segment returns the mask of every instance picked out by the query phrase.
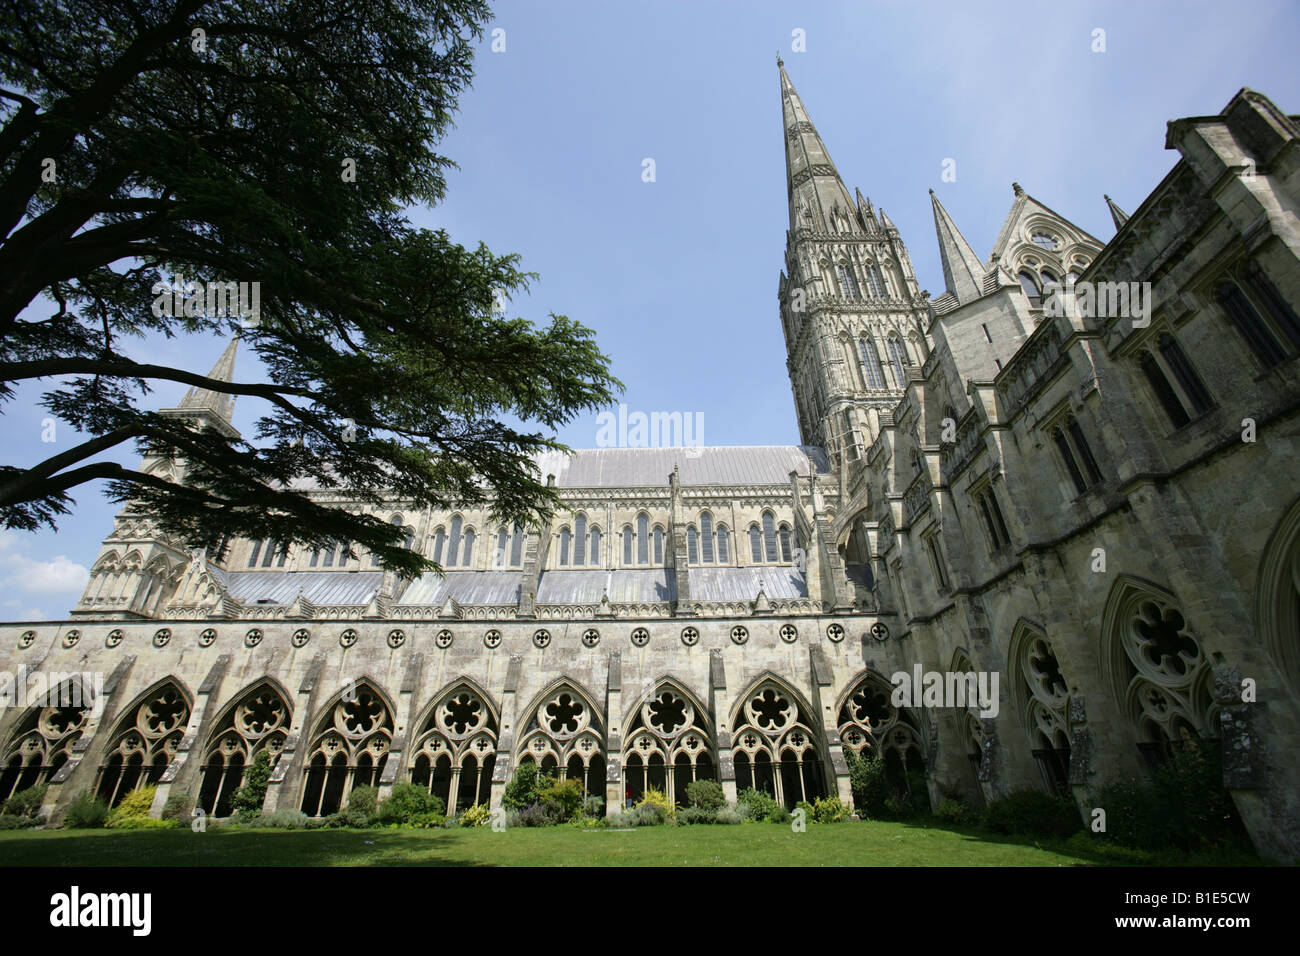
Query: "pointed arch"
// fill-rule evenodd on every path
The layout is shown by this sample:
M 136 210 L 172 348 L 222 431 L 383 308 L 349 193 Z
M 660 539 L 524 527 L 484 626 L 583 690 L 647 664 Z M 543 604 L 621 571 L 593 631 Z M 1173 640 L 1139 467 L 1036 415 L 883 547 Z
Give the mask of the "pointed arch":
M 232 697 L 217 715 L 203 750 L 198 806 L 211 816 L 224 817 L 231 815 L 233 794 L 242 783 L 247 769 L 262 751 L 270 753 L 273 767 L 283 747 L 292 724 L 291 697 L 280 683 L 269 675 L 252 683 Z
M 1069 790 L 1069 768 L 1071 748 L 1071 731 L 1068 710 L 1070 691 L 1068 681 L 1061 669 L 1052 640 L 1043 625 L 1022 616 L 1014 626 L 1008 646 L 1008 672 L 1010 676 L 1010 693 L 1015 711 L 1020 717 L 1031 744 L 1032 752 L 1042 774 L 1044 788 L 1065 796 Z
M 500 712 L 497 704 L 480 684 L 468 677 L 461 677 L 446 685 L 431 698 L 413 725 L 415 730 L 407 768 L 411 781 L 442 799 L 450 814 L 488 801 L 500 732 Z
M 1292 502 L 1274 529 L 1263 551 L 1257 576 L 1255 609 L 1257 630 L 1263 643 L 1294 694 L 1300 695 L 1300 497 Z
M 653 787 L 666 793 L 673 802 L 682 805 L 687 803 L 686 786 L 697 780 L 717 778 L 717 769 L 715 737 L 707 705 L 681 681 L 669 675 L 663 675 L 654 682 L 653 689 L 636 701 L 624 716 L 625 743 L 622 755 L 626 790 L 634 801 L 639 799 L 647 788 Z
M 168 676 L 158 680 L 135 698 L 118 719 L 110 736 L 99 771 L 96 790 L 111 806 L 115 806 L 135 787 L 147 783 L 156 783 L 174 757 L 188 723 L 193 703 L 192 695 L 178 678 Z
M 522 712 L 524 716 L 514 758 L 515 764 L 530 760 L 561 778 L 567 778 L 573 772 L 575 756 L 584 769 L 584 786 L 592 779 L 591 770 L 598 762 L 602 772 L 605 765 L 606 737 L 604 715 L 592 694 L 578 682 L 565 676 L 553 680 L 533 698 Z M 604 791 L 601 787 L 594 790 L 599 794 Z
M 73 755 L 73 745 L 77 742 L 88 723 L 93 705 L 93 690 L 85 686 L 79 678 L 74 676 L 48 691 L 44 703 L 31 706 L 16 723 L 0 756 L 0 803 L 19 792 L 49 781 Z
M 733 705 L 729 719 L 732 730 L 733 755 L 737 772 L 737 788 L 750 787 L 765 790 L 789 809 L 802 800 L 812 801 L 826 794 L 826 781 L 822 734 L 814 730 L 816 713 L 806 699 L 792 685 L 769 670 L 759 675 Z
M 323 816 L 337 811 L 346 805 L 348 795 L 355 786 L 375 784 L 381 776 L 391 747 L 396 709 L 391 699 L 371 677 L 363 676 L 333 694 L 319 710 L 313 725 L 304 777 L 302 810 L 310 816 Z

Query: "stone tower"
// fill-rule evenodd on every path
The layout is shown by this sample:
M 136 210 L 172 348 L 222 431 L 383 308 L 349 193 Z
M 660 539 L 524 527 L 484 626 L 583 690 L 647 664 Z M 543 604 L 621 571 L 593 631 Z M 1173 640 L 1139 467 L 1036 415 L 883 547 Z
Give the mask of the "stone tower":
M 837 465 L 860 460 L 879 432 L 880 416 L 895 408 L 906 387 L 908 366 L 922 366 L 930 351 L 925 332 L 929 296 L 919 289 L 907 249 L 884 210 L 877 211 L 858 191 L 852 199 L 779 58 L 789 209 L 785 264 L 779 283 L 779 299 L 790 373 L 802 443 L 825 448 Z

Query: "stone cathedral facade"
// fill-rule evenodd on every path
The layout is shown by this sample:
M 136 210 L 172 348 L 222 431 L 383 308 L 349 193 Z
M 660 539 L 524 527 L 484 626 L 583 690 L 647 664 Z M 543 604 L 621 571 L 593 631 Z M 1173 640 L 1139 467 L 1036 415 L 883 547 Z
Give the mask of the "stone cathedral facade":
M 66 620 L 0 626 L 0 667 L 53 685 L 102 678 L 97 706 L 10 706 L 0 713 L 0 797 L 45 780 L 52 818 L 86 788 L 115 801 L 143 779 L 159 783 L 155 812 L 175 792 L 222 817 L 245 768 L 265 748 L 276 761 L 265 807 L 332 813 L 355 786 L 413 780 L 444 796 L 450 809 L 499 801 L 515 766 L 528 759 L 577 779 L 612 811 L 650 785 L 682 797 L 691 779 L 718 778 L 731 800 L 744 787 L 763 787 L 787 805 L 830 793 L 851 802 L 846 751 L 881 754 L 899 786 L 963 789 L 974 804 L 1029 785 L 1073 796 L 1085 814 L 1102 784 L 1144 774 L 1190 738 L 1217 739 L 1225 756 L 1225 782 L 1260 852 L 1286 860 L 1300 858 L 1300 442 L 1300 127 L 1263 95 L 1242 89 L 1221 113 L 1170 122 L 1166 142 L 1180 159 L 1131 216 L 1110 203 L 1117 234 L 1103 243 L 1019 188 L 989 256 L 979 256 L 932 193 L 945 288 L 936 298 L 920 288 L 902 237 L 886 213 L 845 185 L 783 66 L 779 71 L 790 224 L 778 294 L 801 445 L 587 450 L 537 461 L 565 505 L 547 525 L 498 528 L 479 507 L 429 513 L 394 499 L 384 511 L 446 574 L 401 581 L 346 545 L 316 553 L 267 541 L 234 541 L 221 555 L 189 552 L 157 531 L 149 515 L 124 509 L 95 559 L 85 594 Z M 996 715 L 969 706 L 894 705 L 891 675 L 921 672 L 999 674 Z M 1150 282 L 1146 318 L 1052 308 L 1054 286 Z M 172 413 L 231 431 L 231 397 L 196 389 Z M 211 376 L 231 380 L 237 355 L 232 342 Z M 183 480 L 166 461 L 143 465 Z

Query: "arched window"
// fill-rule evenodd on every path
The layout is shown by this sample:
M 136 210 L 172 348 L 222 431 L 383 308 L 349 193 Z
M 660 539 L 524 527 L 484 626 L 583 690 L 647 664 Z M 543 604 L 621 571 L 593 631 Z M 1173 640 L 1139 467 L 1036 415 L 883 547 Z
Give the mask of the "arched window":
M 688 554 L 687 559 L 689 564 L 694 564 L 698 563 L 698 540 L 699 536 L 696 529 L 693 525 L 688 527 L 687 532 L 687 546 Z
M 457 812 L 488 802 L 497 747 L 498 721 L 494 710 L 476 688 L 465 682 L 442 693 L 417 732 L 410 771 L 412 782 L 425 788 L 445 802 L 449 812 Z
M 629 525 L 624 527 L 623 532 L 623 564 L 626 566 L 631 566 L 633 562 L 633 532 L 631 526 Z
M 432 560 L 441 565 L 443 564 L 443 553 L 446 542 L 446 535 L 444 529 L 440 527 L 430 537 L 432 544 Z
M 766 563 L 776 563 L 778 559 L 777 554 L 776 528 L 774 514 L 769 511 L 764 511 L 762 517 L 765 557 Z
M 198 801 L 198 805 L 207 813 L 219 817 L 228 817 L 232 812 L 232 797 L 242 781 L 245 770 L 262 750 L 269 751 L 273 765 L 283 747 L 290 724 L 290 711 L 284 699 L 272 685 L 264 683 L 243 694 L 237 704 L 228 708 L 209 737 Z
M 858 287 L 851 266 L 842 261 L 837 267 L 837 273 L 839 280 L 841 294 L 846 297 L 857 298 L 859 295 Z
M 1181 348 L 1178 342 L 1167 332 L 1160 336 L 1158 343 L 1161 354 L 1198 415 L 1208 411 L 1214 403 L 1194 367 Z
M 896 388 L 901 389 L 906 387 L 906 376 L 905 372 L 906 356 L 901 340 L 896 336 L 892 336 L 887 343 L 890 359 L 896 379 Z
M 780 526 L 778 536 L 780 545 L 781 559 L 784 563 L 792 561 L 791 541 L 791 532 L 789 526 L 784 523 Z
M 728 528 L 724 525 L 719 525 L 717 531 L 717 559 L 719 563 L 726 564 L 730 562 L 729 552 L 730 548 Z
M 461 516 L 457 516 L 452 519 L 447 552 L 447 566 L 451 567 L 456 565 L 461 542 L 462 524 Z
M 1179 428 L 1190 421 L 1189 417 L 1158 364 L 1150 352 L 1144 350 L 1139 356 L 1139 365 L 1161 405 L 1175 428 Z
M 657 565 L 662 565 L 664 558 L 663 551 L 664 531 L 661 526 L 656 525 L 653 535 L 654 541 L 654 563 Z
M 311 816 L 327 816 L 346 806 L 348 795 L 355 786 L 374 785 L 379 780 L 390 753 L 393 733 L 392 715 L 382 696 L 371 684 L 363 681 L 349 686 L 349 692 L 336 698 L 333 705 L 325 708 L 316 723 L 311 744 L 308 748 L 301 810 Z
M 467 529 L 464 533 L 464 544 L 463 555 L 461 565 L 465 567 L 473 567 L 474 549 L 476 535 L 473 529 Z
M 868 288 L 871 295 L 878 298 L 884 295 L 881 277 L 878 265 L 874 262 L 870 262 L 865 271 Z
M 522 524 L 517 524 L 513 527 L 510 560 L 511 567 L 519 566 L 522 562 L 524 539 L 524 530 Z
M 649 525 L 648 516 L 643 513 L 637 516 L 637 563 L 643 565 L 649 563 Z
M 574 564 L 578 566 L 585 566 L 586 562 L 587 527 L 587 516 L 579 514 L 575 519 L 574 535 L 575 539 L 574 548 Z
M 704 512 L 701 516 L 700 523 L 700 531 L 702 539 L 701 555 L 703 563 L 714 563 L 714 536 L 712 515 L 708 512 Z
M 189 719 L 190 705 L 178 687 L 170 681 L 164 681 L 140 697 L 118 722 L 100 770 L 96 791 L 112 808 L 137 786 L 156 783 L 160 780 L 184 734 Z
M 566 567 L 569 563 L 570 540 L 571 534 L 567 526 L 561 529 L 559 537 L 560 541 L 560 549 L 559 564 Z
M 326 549 L 323 556 L 322 567 L 328 568 L 334 566 L 336 552 L 338 551 L 339 545 L 333 545 Z M 345 563 L 345 559 L 339 563 Z
M 1043 269 L 1040 273 L 1044 294 L 1046 294 L 1055 287 L 1059 286 L 1060 282 L 1050 271 Z
M 749 531 L 752 564 L 762 563 L 763 559 L 762 555 L 761 534 L 757 524 L 751 524 Z
M 505 567 L 507 560 L 507 552 L 508 532 L 504 527 L 498 530 L 497 543 L 497 551 L 495 563 L 497 567 Z
M 1031 307 L 1036 308 L 1040 306 L 1041 298 L 1039 287 L 1036 279 L 1032 273 L 1027 271 L 1021 271 L 1017 277 L 1025 294 L 1029 301 Z
M 1271 368 L 1281 362 L 1286 356 L 1287 352 L 1266 322 L 1240 288 L 1231 283 L 1223 283 L 1218 290 L 1218 300 L 1248 345 L 1266 368 Z
M 886 387 L 878 353 L 874 343 L 869 336 L 864 335 L 859 341 L 859 349 L 863 363 L 866 386 L 871 389 L 882 389 Z
M 248 567 L 252 568 L 257 566 L 257 562 L 262 548 L 263 543 L 261 540 L 253 541 L 253 546 L 248 564 Z

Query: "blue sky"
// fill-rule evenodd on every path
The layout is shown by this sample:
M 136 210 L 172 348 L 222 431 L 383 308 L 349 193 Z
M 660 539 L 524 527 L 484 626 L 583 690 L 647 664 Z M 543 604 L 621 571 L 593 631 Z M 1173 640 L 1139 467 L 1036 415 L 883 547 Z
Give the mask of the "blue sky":
M 412 211 L 418 224 L 446 228 L 457 241 L 521 253 L 524 267 L 542 277 L 511 310 L 540 322 L 553 311 L 591 326 L 627 388 L 622 400 L 633 410 L 702 413 L 706 444 L 773 444 L 798 442 L 775 296 L 787 220 L 777 56 L 778 51 L 850 190 L 857 186 L 898 225 L 924 289 L 943 291 L 928 193 L 933 187 L 980 256 L 986 256 L 1012 201 L 1012 181 L 1105 242 L 1114 234 L 1102 193 L 1132 212 L 1178 157 L 1164 149 L 1165 123 L 1172 118 L 1218 113 L 1240 86 L 1252 86 L 1290 112 L 1300 112 L 1300 72 L 1294 67 L 1300 5 L 1290 2 L 1069 3 L 749 2 L 718 0 L 642 3 L 509 0 L 497 3 L 494 27 L 504 30 L 504 53 L 485 35 L 455 129 L 438 148 L 461 165 L 449 178 L 449 198 L 437 209 Z M 115 510 L 95 486 L 83 486 L 57 532 L 0 532 L 0 619 L 58 619 L 74 604 Z M 42 443 L 38 388 L 25 388 L 3 410 L 0 431 L 14 463 L 33 463 L 76 438 L 61 431 L 54 445 Z M 223 348 L 216 339 L 140 342 L 134 355 L 206 372 Z M 595 413 L 567 426 L 558 437 L 577 448 L 596 445 Z M 184 389 L 162 385 L 147 399 L 157 407 L 175 405 Z M 258 403 L 241 398 L 235 424 L 251 431 Z M 255 380 L 258 369 L 244 353 L 237 374 Z M 940 181 L 942 162 L 956 160 L 956 182 Z M 656 182 L 641 181 L 645 158 L 655 160 Z M 1092 52 L 1097 27 L 1105 31 L 1105 53 Z M 805 52 L 792 50 L 794 30 L 803 30 Z

